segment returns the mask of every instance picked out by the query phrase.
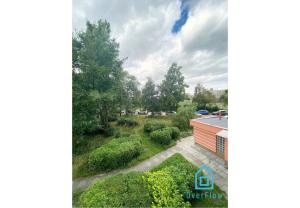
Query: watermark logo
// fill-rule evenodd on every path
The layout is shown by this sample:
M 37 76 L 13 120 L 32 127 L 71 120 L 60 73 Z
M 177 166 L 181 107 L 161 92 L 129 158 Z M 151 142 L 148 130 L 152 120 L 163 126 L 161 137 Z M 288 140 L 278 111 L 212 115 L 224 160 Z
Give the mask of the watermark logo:
M 198 190 L 213 190 L 214 188 L 214 177 L 213 170 L 209 167 L 203 164 L 195 174 L 195 189 Z M 201 175 L 202 171 L 207 175 Z

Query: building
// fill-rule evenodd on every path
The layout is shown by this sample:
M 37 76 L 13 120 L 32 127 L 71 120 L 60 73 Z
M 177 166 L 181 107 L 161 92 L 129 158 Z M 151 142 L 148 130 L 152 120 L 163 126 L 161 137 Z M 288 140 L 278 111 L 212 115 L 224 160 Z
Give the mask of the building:
M 210 117 L 208 118 L 199 118 L 193 119 L 190 121 L 190 125 L 193 126 L 193 135 L 195 142 L 196 143 L 200 145 L 204 148 L 212 152 L 224 160 L 226 167 L 228 163 L 228 118 L 226 117 Z

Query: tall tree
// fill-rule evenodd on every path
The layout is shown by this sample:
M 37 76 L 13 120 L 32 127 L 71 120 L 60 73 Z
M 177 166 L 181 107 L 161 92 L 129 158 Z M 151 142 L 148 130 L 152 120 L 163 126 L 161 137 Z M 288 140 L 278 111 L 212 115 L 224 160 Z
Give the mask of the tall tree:
M 142 90 L 142 103 L 145 109 L 151 112 L 158 111 L 159 109 L 158 91 L 155 89 L 155 85 L 151 78 L 148 78 L 146 83 L 143 89 Z
M 98 119 L 100 125 L 104 128 L 108 128 L 109 125 L 108 120 L 108 116 L 114 108 L 116 106 L 115 99 L 117 92 L 117 88 L 122 78 L 122 62 L 118 57 L 119 54 L 118 45 L 110 36 L 110 24 L 106 21 L 99 20 L 95 25 L 87 21 L 86 30 L 73 35 L 72 42 L 72 49 L 73 55 L 72 59 L 73 73 L 73 108 L 79 106 L 80 110 L 73 111 L 73 116 L 78 122 L 87 123 L 95 123 L 94 121 Z M 96 105 L 79 105 L 77 104 L 83 102 L 87 97 L 92 103 L 96 101 Z M 94 116 L 91 115 L 87 117 L 76 112 L 89 112 L 91 111 L 95 112 Z M 73 129 L 77 127 L 82 125 L 73 125 Z
M 160 91 L 162 107 L 162 110 L 169 111 L 174 111 L 177 109 L 178 105 L 179 102 L 184 100 L 185 96 L 185 88 L 189 86 L 184 83 L 184 77 L 181 72 L 180 70 L 182 67 L 177 65 L 176 63 L 173 63 L 165 76 L 165 78 L 160 86 Z
M 141 93 L 139 89 L 138 90 L 139 83 L 136 78 L 135 76 L 130 75 L 127 73 L 123 80 L 124 84 L 123 86 L 124 96 L 124 107 L 127 113 L 134 110 L 136 108 L 140 106 Z

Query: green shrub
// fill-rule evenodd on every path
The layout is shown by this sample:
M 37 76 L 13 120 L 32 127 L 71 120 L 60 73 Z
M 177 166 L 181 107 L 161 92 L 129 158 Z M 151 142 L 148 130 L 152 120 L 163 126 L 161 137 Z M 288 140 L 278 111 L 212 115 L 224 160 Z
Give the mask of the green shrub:
M 152 201 L 148 192 L 146 183 L 143 179 L 143 173 L 136 172 L 132 172 L 127 174 L 120 174 L 101 180 L 100 180 L 83 192 L 80 198 L 80 203 L 81 207 L 150 207 Z
M 164 161 L 162 163 L 151 170 L 152 172 L 156 171 L 163 170 L 169 173 L 172 177 L 176 183 L 178 187 L 180 193 L 184 195 L 185 192 L 192 191 L 194 190 L 194 175 L 197 171 L 197 167 L 192 164 L 184 158 L 181 154 L 177 153 L 172 156 Z
M 117 121 L 118 120 L 118 116 L 115 114 L 109 114 L 108 117 L 108 121 L 110 122 Z
M 133 127 L 138 125 L 138 122 L 132 119 L 126 118 L 120 118 L 117 123 L 117 125 L 122 126 L 124 126 Z
M 165 126 L 167 125 L 163 122 L 157 121 L 147 121 L 144 125 L 144 132 L 149 133 L 151 133 L 153 131 L 167 127 Z
M 180 130 L 176 127 L 168 127 L 163 129 L 169 129 L 170 130 L 172 139 L 176 140 L 177 139 L 179 138 L 180 134 Z
M 98 148 L 90 153 L 88 161 L 89 171 L 101 170 L 108 170 L 116 168 L 123 166 L 135 158 L 140 154 L 142 150 L 142 146 L 141 142 L 140 137 L 136 136 L 129 136 L 131 137 L 126 137 L 112 140 L 108 143 Z
M 196 108 L 195 104 L 188 100 L 183 101 L 178 103 L 179 106 L 177 110 L 177 114 L 173 115 L 172 118 L 172 124 L 182 130 L 185 130 L 190 128 L 189 121 L 194 117 L 194 113 L 196 109 Z
M 184 201 L 181 195 L 178 190 L 177 184 L 167 171 L 163 170 L 159 171 L 153 172 L 149 172 L 145 174 L 144 178 L 148 185 L 148 190 L 153 201 L 151 207 L 191 207 L 190 203 L 188 202 L 184 202 Z
M 180 132 L 180 138 L 184 138 L 189 136 L 193 136 L 191 135 L 193 134 L 191 130 L 189 131 L 184 131 Z
M 108 136 L 112 136 L 116 133 L 116 129 L 111 127 L 109 128 L 104 130 L 104 132 L 105 136 L 110 137 Z
M 127 132 L 122 132 L 119 130 L 118 130 L 115 135 L 115 138 L 128 137 L 132 134 L 129 133 Z
M 170 129 L 164 128 L 166 129 L 162 129 L 156 130 L 152 132 L 151 131 L 150 138 L 153 140 L 161 144 L 166 145 L 170 144 L 171 140 L 172 140 L 171 133 L 172 135 L 171 129 Z

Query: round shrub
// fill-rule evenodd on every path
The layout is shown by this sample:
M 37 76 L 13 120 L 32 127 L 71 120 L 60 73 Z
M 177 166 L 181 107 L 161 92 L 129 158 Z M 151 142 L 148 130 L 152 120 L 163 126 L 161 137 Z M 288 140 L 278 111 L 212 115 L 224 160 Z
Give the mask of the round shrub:
M 154 131 L 150 134 L 150 138 L 155 141 L 161 144 L 167 145 L 168 143 L 169 145 L 172 139 L 171 134 L 171 130 L 166 128 L 167 129 L 163 129 Z
M 176 127 L 168 127 L 163 129 L 168 129 L 171 133 L 172 140 L 173 139 L 175 140 L 179 138 L 180 134 L 180 130 Z
M 81 207 L 150 207 L 152 201 L 148 192 L 147 185 L 145 180 L 143 180 L 143 173 L 136 172 L 132 172 L 127 174 L 120 174 L 101 180 L 100 180 L 83 192 L 80 198 L 80 203 Z
M 138 125 L 138 122 L 132 119 L 126 118 L 120 118 L 117 123 L 117 125 L 122 126 L 124 126 L 133 127 Z
M 154 121 L 147 121 L 144 125 L 144 132 L 148 133 L 152 133 L 150 132 L 161 129 L 166 127 L 166 124 L 164 122 Z
M 135 158 L 140 154 L 142 150 L 142 146 L 140 137 L 136 136 L 126 137 L 122 138 L 114 139 L 90 153 L 88 161 L 89 171 L 101 170 L 109 170 L 123 166 Z

